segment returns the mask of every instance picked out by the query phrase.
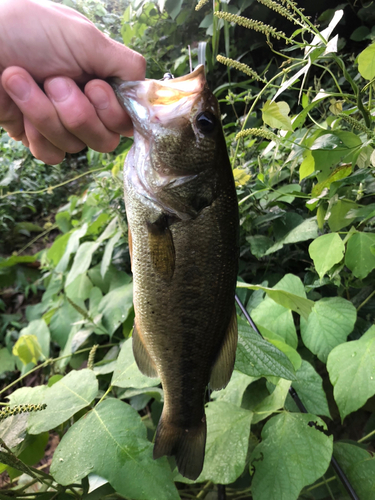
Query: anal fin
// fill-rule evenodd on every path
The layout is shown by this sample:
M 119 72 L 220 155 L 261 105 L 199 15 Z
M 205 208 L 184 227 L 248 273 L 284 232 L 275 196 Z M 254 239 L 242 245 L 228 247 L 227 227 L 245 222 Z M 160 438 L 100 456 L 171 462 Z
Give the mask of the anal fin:
M 141 334 L 139 331 L 135 322 L 134 324 L 132 337 L 133 339 L 132 343 L 133 347 L 133 351 L 135 360 L 140 371 L 146 376 L 155 378 L 159 376 L 158 375 L 156 367 L 148 352 Z
M 172 279 L 175 267 L 175 249 L 172 234 L 168 225 L 168 217 L 164 215 L 158 218 L 158 220 L 153 223 L 147 222 L 148 234 L 148 240 L 152 264 L 156 272 L 160 274 L 165 279 L 169 281 Z
M 218 356 L 213 366 L 210 381 L 210 388 L 213 390 L 218 390 L 224 388 L 228 383 L 231 377 L 233 370 L 235 359 L 238 334 L 236 308 L 235 307 L 227 330 Z

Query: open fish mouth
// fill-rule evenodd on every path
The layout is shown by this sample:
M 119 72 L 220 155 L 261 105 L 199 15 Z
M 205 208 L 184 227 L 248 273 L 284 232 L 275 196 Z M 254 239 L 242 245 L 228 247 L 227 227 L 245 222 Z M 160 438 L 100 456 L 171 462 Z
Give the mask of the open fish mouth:
M 137 130 L 147 132 L 153 124 L 167 126 L 172 122 L 176 127 L 176 116 L 181 120 L 188 120 L 192 108 L 192 104 L 195 100 L 202 92 L 206 85 L 206 81 L 204 71 L 204 66 L 200 65 L 191 73 L 182 77 L 157 81 L 156 80 L 132 81 L 126 82 L 117 79 L 113 79 L 111 84 L 119 100 L 123 105 L 133 121 Z

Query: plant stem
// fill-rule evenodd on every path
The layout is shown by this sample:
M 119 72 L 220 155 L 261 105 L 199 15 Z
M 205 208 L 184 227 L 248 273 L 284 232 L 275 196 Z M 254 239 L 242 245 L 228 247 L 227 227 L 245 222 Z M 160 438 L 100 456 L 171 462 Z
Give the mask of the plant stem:
M 375 294 L 375 290 L 373 290 L 373 292 L 360 304 L 357 308 L 357 312 L 372 298 Z
M 58 358 L 50 358 L 46 360 L 46 361 L 35 367 L 25 374 L 18 378 L 10 384 L 1 390 L 0 391 L 0 395 L 19 382 L 32 373 L 53 363 L 62 359 L 89 351 L 93 348 L 91 347 L 82 349 L 70 354 L 57 357 Z M 117 344 L 105 344 L 107 345 L 98 346 L 98 348 L 103 348 L 112 347 Z
M 372 431 L 368 434 L 356 442 L 361 443 L 365 441 L 374 435 L 375 435 L 375 430 Z
M 63 182 L 54 186 L 50 186 L 41 190 L 35 191 L 16 191 L 8 193 L 5 194 L 0 196 L 0 199 L 6 198 L 17 194 L 40 194 L 47 191 L 51 191 L 57 188 L 65 185 L 87 175 L 91 174 L 95 172 L 101 171 L 107 168 L 108 167 L 99 167 L 101 168 L 94 169 L 87 172 L 85 172 L 73 178 Z
M 21 250 L 17 251 L 18 256 L 19 255 L 21 254 L 29 247 L 39 239 L 46 235 L 47 234 L 51 231 L 57 228 L 58 226 L 59 225 L 55 224 L 43 232 L 39 234 L 23 247 Z

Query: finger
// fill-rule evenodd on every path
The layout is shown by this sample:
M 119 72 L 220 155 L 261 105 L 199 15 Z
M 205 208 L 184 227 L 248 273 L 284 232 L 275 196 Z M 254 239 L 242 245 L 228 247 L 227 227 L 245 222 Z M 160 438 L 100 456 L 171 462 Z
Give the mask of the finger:
M 21 140 L 24 135 L 23 117 L 22 114 L 16 105 L 5 91 L 1 83 L 0 84 L 0 126 L 4 128 L 11 137 L 16 140 Z
M 102 78 L 113 77 L 117 77 L 127 81 L 144 80 L 146 71 L 146 60 L 142 55 L 132 50 L 120 43 L 110 38 L 103 35 L 103 37 L 95 37 L 93 40 L 94 43 L 93 52 L 95 56 L 91 62 L 92 68 L 91 74 L 95 74 Z
M 98 116 L 94 107 L 72 79 L 64 77 L 54 77 L 46 80 L 44 86 L 47 94 L 53 103 L 61 121 L 65 128 L 91 148 L 101 152 L 108 152 L 113 150 L 117 147 L 120 135 L 107 129 Z
M 83 142 L 65 129 L 54 106 L 49 99 L 25 69 L 17 67 L 10 67 L 3 71 L 2 80 L 2 84 L 4 89 L 18 107 L 20 111 L 37 130 L 51 143 L 57 148 L 67 152 L 74 153 L 81 151 L 85 146 Z
M 86 84 L 84 91 L 89 100 L 94 107 L 99 118 L 105 126 L 106 128 L 123 136 L 129 136 L 133 135 L 133 129 L 131 119 L 119 103 L 110 85 L 101 80 L 93 80 Z
M 24 120 L 24 124 L 26 136 L 29 143 L 30 150 L 34 157 L 42 161 L 47 164 L 54 165 L 62 162 L 65 156 L 65 152 L 55 146 L 42 135 L 26 117 Z

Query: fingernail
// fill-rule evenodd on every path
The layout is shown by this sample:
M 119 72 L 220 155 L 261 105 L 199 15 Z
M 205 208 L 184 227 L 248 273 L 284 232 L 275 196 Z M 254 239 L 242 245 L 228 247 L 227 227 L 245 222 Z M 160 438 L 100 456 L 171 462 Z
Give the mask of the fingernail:
M 87 91 L 87 94 L 90 100 L 94 107 L 100 110 L 103 110 L 107 108 L 109 104 L 109 99 L 107 94 L 104 90 L 97 86 L 94 86 Z
M 17 98 L 22 101 L 26 101 L 29 97 L 31 91 L 31 87 L 26 79 L 19 75 L 13 75 L 8 81 L 7 89 Z
M 65 78 L 61 77 L 56 77 L 49 81 L 46 86 L 46 90 L 49 97 L 53 100 L 59 102 L 64 101 L 71 94 L 72 88 L 69 82 Z

